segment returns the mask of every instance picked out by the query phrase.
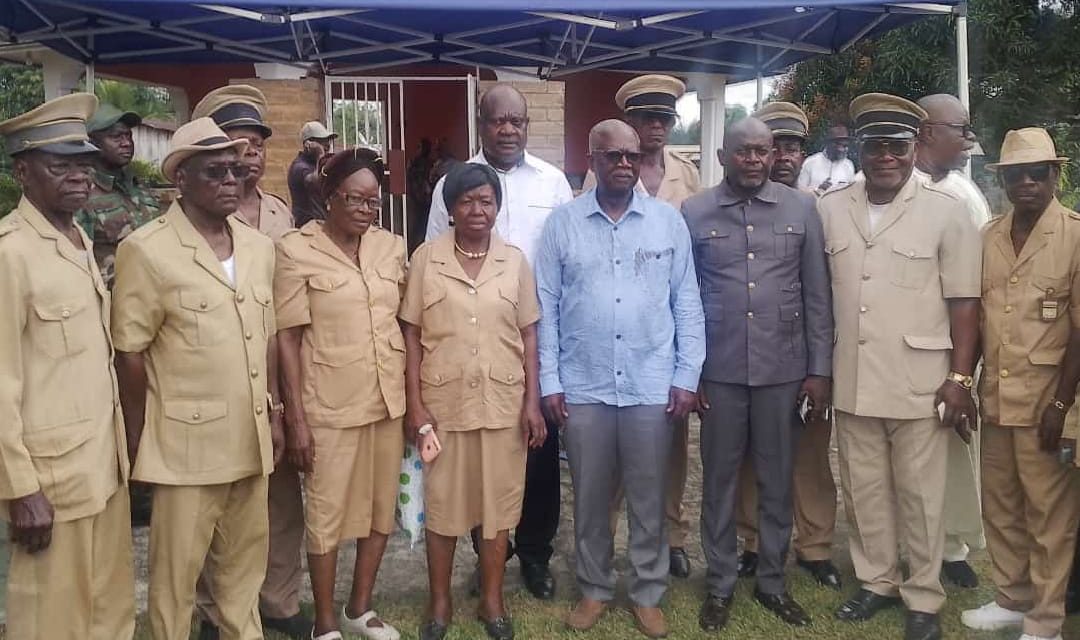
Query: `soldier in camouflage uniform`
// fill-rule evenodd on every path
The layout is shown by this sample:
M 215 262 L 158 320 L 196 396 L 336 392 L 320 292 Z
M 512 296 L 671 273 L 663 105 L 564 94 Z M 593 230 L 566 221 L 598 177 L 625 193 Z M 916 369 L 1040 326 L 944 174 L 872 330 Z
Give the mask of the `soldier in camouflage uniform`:
M 77 214 L 75 219 L 93 241 L 95 257 L 106 285 L 111 288 L 114 275 L 113 263 L 117 244 L 136 228 L 160 215 L 161 206 L 157 197 L 137 181 L 129 166 L 134 154 L 132 129 L 140 124 L 142 118 L 133 112 L 124 112 L 109 103 L 102 103 L 87 124 L 87 130 L 92 141 L 101 151 L 97 168 L 94 173 L 92 191 L 84 209 Z

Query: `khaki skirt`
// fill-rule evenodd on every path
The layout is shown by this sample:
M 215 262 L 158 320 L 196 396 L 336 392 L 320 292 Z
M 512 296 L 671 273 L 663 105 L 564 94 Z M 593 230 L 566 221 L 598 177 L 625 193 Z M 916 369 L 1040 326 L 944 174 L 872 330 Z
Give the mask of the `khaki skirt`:
M 516 528 L 521 516 L 525 479 L 526 449 L 520 428 L 480 429 L 465 431 L 442 431 L 438 433 L 443 448 L 435 461 L 424 467 L 425 527 L 438 535 L 453 537 L 467 535 L 475 526 L 481 526 L 483 539 L 493 539 L 498 531 Z
M 389 535 L 393 530 L 400 469 L 404 448 L 401 417 L 350 428 L 312 428 L 316 459 L 313 473 L 304 474 L 307 551 L 314 555 L 322 555 L 336 549 L 342 540 L 367 538 L 373 531 Z

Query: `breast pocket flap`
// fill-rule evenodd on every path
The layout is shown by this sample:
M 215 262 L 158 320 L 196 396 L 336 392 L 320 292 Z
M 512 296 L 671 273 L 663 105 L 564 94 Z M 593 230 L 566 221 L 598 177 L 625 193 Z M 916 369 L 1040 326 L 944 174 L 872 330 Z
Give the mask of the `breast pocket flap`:
M 222 419 L 227 416 L 228 406 L 226 400 L 187 400 L 164 400 L 164 413 L 167 419 L 193 425 L 198 425 Z
M 89 426 L 88 421 L 80 421 L 75 423 L 54 427 L 38 431 L 34 431 L 22 434 L 23 443 L 32 456 L 41 458 L 58 457 L 68 453 L 89 440 L 93 436 L 93 431 Z
M 913 349 L 928 350 L 948 350 L 953 348 L 953 344 L 950 337 L 946 336 L 922 336 L 904 335 L 903 338 L 906 345 Z

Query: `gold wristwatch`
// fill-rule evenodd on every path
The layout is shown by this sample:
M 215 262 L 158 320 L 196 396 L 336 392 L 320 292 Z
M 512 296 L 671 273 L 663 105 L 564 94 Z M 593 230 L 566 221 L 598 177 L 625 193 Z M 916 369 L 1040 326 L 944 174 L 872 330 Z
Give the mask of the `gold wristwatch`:
M 947 380 L 957 384 L 970 391 L 973 388 L 974 380 L 972 376 L 967 375 L 954 371 L 950 371 L 947 376 Z

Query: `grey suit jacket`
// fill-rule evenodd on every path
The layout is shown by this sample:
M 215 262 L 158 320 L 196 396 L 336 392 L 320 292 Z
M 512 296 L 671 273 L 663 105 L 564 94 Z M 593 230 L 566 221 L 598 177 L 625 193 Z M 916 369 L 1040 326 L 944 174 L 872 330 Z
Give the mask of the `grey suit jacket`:
M 701 378 L 710 382 L 763 386 L 795 381 L 810 375 L 831 376 L 833 339 L 832 301 L 823 230 L 814 197 L 769 180 L 758 194 L 747 201 L 734 194 L 726 181 L 685 201 L 682 209 L 693 238 L 693 249 L 706 320 L 707 354 Z

